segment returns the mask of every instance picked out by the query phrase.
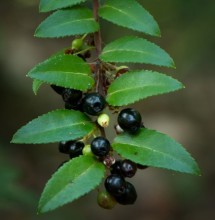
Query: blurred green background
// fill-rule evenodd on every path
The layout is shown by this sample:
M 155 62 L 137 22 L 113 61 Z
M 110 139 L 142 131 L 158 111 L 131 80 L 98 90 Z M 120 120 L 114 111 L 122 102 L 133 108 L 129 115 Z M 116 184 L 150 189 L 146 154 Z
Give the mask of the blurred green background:
M 177 70 L 161 69 L 159 70 L 173 75 L 187 86 L 185 90 L 176 93 L 155 97 L 142 101 L 136 107 L 142 114 L 146 126 L 168 134 L 184 145 L 187 149 L 198 162 L 202 172 L 202 177 L 196 177 L 159 169 L 151 168 L 144 171 L 139 171 L 131 181 L 135 186 L 138 193 L 138 200 L 134 206 L 118 206 L 110 211 L 99 208 L 96 202 L 96 192 L 91 193 L 77 201 L 53 212 L 37 216 L 36 209 L 38 200 L 45 183 L 61 162 L 68 158 L 58 153 L 57 144 L 47 145 L 13 145 L 9 143 L 14 132 L 23 125 L 34 118 L 53 109 L 63 107 L 62 99 L 47 86 L 43 86 L 36 97 L 31 90 L 32 81 L 25 76 L 29 69 L 63 47 L 70 45 L 71 39 L 37 39 L 33 37 L 34 30 L 46 15 L 38 13 L 38 0 L 10 0 L 1 2 L 0 9 L 0 95 L 1 99 L 0 130 L 0 219 L 19 220 L 73 219 L 78 220 L 100 219 L 107 220 L 131 219 L 136 220 L 215 220 L 215 168 L 214 164 L 215 150 L 215 131 L 214 127 L 215 121 L 215 76 L 214 71 L 215 55 L 215 1 L 211 0 L 202 1 L 198 0 L 140 0 L 144 7 L 151 12 L 160 25 L 162 37 L 158 39 L 146 36 L 150 40 L 158 44 L 172 55 L 175 61 Z M 103 37 L 104 43 L 130 32 L 122 28 L 118 28 L 104 21 Z

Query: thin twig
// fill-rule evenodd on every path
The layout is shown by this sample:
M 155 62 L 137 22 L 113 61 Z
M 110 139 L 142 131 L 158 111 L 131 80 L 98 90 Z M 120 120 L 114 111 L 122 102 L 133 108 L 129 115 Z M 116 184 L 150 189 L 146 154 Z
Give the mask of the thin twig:
M 101 93 L 99 94 L 104 95 L 103 80 L 104 80 L 103 75 L 101 68 L 101 64 L 99 58 L 100 53 L 101 55 L 102 48 L 102 44 L 101 33 L 100 28 L 98 31 L 94 33 L 94 40 L 96 51 L 96 60 L 97 60 L 95 68 L 96 76 L 96 92 Z M 99 0 L 93 0 L 93 12 L 95 20 L 95 21 L 99 23 L 99 21 L 98 10 L 100 5 Z M 100 127 L 100 131 L 102 136 L 106 137 L 105 131 L 103 127 Z

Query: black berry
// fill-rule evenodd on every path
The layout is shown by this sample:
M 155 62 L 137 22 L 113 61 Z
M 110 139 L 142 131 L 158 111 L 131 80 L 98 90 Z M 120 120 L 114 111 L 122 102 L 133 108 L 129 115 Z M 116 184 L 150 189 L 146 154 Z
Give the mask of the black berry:
M 68 146 L 68 152 L 70 156 L 71 159 L 75 157 L 77 157 L 81 155 L 82 155 L 82 151 L 84 147 L 85 146 L 83 142 L 79 141 L 73 143 L 69 145 Z
M 65 88 L 63 87 L 58 86 L 54 85 L 51 85 L 51 87 L 54 91 L 60 95 L 62 95 L 63 92 Z
M 116 201 L 120 204 L 125 205 L 134 204 L 137 198 L 137 194 L 135 189 L 133 185 L 131 183 L 127 182 L 126 183 L 124 193 L 120 194 L 122 195 L 115 196 Z
M 121 172 L 124 177 L 128 177 L 130 178 L 134 176 L 137 170 L 137 166 L 136 163 L 133 162 L 127 159 L 126 159 L 122 161 L 121 166 Z
M 72 106 L 77 106 L 78 103 L 82 97 L 82 91 L 73 89 L 65 88 L 67 89 L 64 89 L 62 93 L 62 97 L 65 103 L 70 104 Z
M 82 155 L 82 151 L 84 147 L 84 143 L 80 141 L 66 141 L 68 142 L 63 141 L 59 143 L 59 151 L 62 153 L 69 154 L 71 159 L 72 158 L 77 157 L 77 156 Z
M 137 170 L 137 165 L 133 162 L 127 159 L 123 160 L 124 161 L 120 160 L 117 160 L 110 168 L 110 170 L 111 174 L 115 174 L 122 175 L 124 177 L 128 177 L 130 178 L 134 176 Z
M 108 192 L 113 196 L 119 196 L 124 194 L 125 193 L 126 183 L 123 177 L 117 174 L 112 174 L 106 178 L 105 183 L 105 187 Z
M 122 161 L 123 160 L 116 160 L 116 161 L 110 168 L 110 170 L 111 174 L 115 174 L 122 175 L 121 169 Z
M 118 118 L 118 123 L 121 128 L 126 131 L 130 133 L 136 133 L 139 129 L 140 128 L 142 123 L 142 119 L 140 113 L 134 109 L 130 108 L 126 108 L 128 109 L 124 109 L 119 113 Z
M 91 150 L 93 153 L 95 155 L 99 157 L 103 157 L 107 155 L 109 153 L 110 149 L 111 148 L 110 143 L 106 138 L 102 137 L 96 137 L 91 143 Z
M 97 115 L 104 109 L 106 104 L 105 101 L 104 97 L 98 93 L 89 93 L 83 98 L 82 103 L 83 111 L 90 115 Z
M 68 146 L 69 145 L 73 144 L 75 141 L 61 141 L 59 144 L 59 152 L 67 154 L 69 153 Z

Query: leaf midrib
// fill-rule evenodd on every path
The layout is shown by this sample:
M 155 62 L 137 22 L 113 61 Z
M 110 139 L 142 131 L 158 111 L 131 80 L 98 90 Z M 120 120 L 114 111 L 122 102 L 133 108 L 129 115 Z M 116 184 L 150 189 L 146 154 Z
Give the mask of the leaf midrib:
M 140 20 L 139 19 L 135 17 L 130 14 L 126 13 L 126 12 L 115 7 L 110 5 L 106 5 L 104 6 L 109 7 L 113 9 L 114 10 L 121 12 L 121 13 L 126 15 L 135 21 L 136 21 L 140 26 L 143 22 L 142 23 L 138 21 Z M 146 23 L 145 24 L 146 26 Z
M 34 74 L 38 74 L 51 73 L 55 73 L 59 74 L 63 73 L 67 74 L 80 75 L 85 76 L 91 78 L 89 74 L 90 73 L 82 73 L 78 72 L 66 71 L 56 71 L 52 70 L 54 71 L 50 70 L 45 71 L 47 70 L 37 71 L 36 69 L 35 72 L 29 73 L 29 75 Z
M 76 182 L 77 182 L 78 179 L 85 174 L 85 176 L 88 171 L 89 173 L 89 169 L 93 169 L 94 166 L 95 168 L 95 163 L 92 164 L 79 175 L 78 176 L 78 177 L 73 176 L 75 177 L 71 180 L 73 183 L 70 182 L 65 185 L 64 186 L 64 187 L 59 190 L 54 196 L 50 197 L 50 200 L 49 198 L 48 202 L 45 203 L 44 207 L 48 204 L 56 197 L 58 197 L 59 194 L 61 194 L 61 192 L 65 190 L 69 185 L 74 184 L 74 182 Z M 76 179 L 74 180 L 76 181 L 73 181 L 73 180 Z M 74 198 L 75 200 L 75 197 Z
M 121 89 L 113 92 L 108 93 L 108 96 L 111 96 L 117 93 L 118 93 L 128 90 L 128 91 L 131 90 L 143 89 L 153 87 L 157 86 L 155 87 L 166 87 L 162 84 L 157 84 L 155 85 L 151 85 L 143 86 L 133 87 Z
M 187 166 L 185 167 L 189 167 L 186 162 L 180 160 L 176 157 L 172 156 L 169 154 L 153 149 L 150 148 L 145 146 L 140 146 L 142 147 L 132 144 L 128 143 L 130 144 L 122 143 L 118 143 L 118 144 L 122 145 L 133 146 L 131 147 L 141 148 L 139 149 L 144 148 L 150 151 L 155 152 L 158 154 L 164 155 L 165 158 L 165 156 L 172 159 L 173 159 L 177 161 L 181 164 L 183 164 Z M 115 143 L 116 145 L 117 143 L 117 142 Z M 189 158 L 191 159 L 190 156 Z
M 71 128 L 78 125 L 84 124 L 87 125 L 85 124 L 89 124 L 92 122 L 88 121 L 83 121 L 81 122 L 71 124 L 73 125 L 60 126 L 56 128 L 58 129 L 51 129 L 47 130 L 47 129 L 41 131 L 43 132 L 31 132 L 31 135 L 36 135 L 41 133 L 45 134 L 51 132 L 55 131 L 53 132 L 55 132 L 59 130 L 59 129 L 66 128 Z M 29 136 L 29 133 L 26 135 Z M 23 136 L 25 136 L 24 134 Z
M 89 20 L 96 21 L 92 18 L 83 18 L 85 19 L 81 19 L 73 20 L 62 23 L 59 24 L 59 23 L 55 26 L 50 27 L 50 29 L 58 29 L 58 28 L 69 24 L 82 22 L 85 21 Z
M 111 50 L 104 50 L 101 55 L 108 54 L 106 53 L 121 52 L 135 52 L 136 53 L 149 55 L 156 58 L 160 58 L 160 56 L 152 53 L 150 53 L 146 51 L 131 50 L 125 49 L 113 49 Z

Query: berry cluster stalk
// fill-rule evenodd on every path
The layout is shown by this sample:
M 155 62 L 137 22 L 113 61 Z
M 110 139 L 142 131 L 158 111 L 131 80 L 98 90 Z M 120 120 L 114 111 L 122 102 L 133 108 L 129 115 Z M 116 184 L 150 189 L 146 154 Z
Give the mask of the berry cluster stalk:
M 101 33 L 100 28 L 98 31 L 94 33 L 94 40 L 96 51 L 96 63 L 95 67 L 96 81 L 96 92 L 100 93 L 102 95 L 106 95 L 104 94 L 103 81 L 103 77 L 101 67 L 100 69 L 101 65 L 99 58 L 100 53 L 101 55 L 102 48 L 102 44 Z M 99 23 L 99 21 L 98 10 L 100 5 L 99 0 L 93 0 L 93 12 L 95 20 Z M 106 137 L 105 131 L 103 127 L 100 127 L 101 135 L 105 137 Z

